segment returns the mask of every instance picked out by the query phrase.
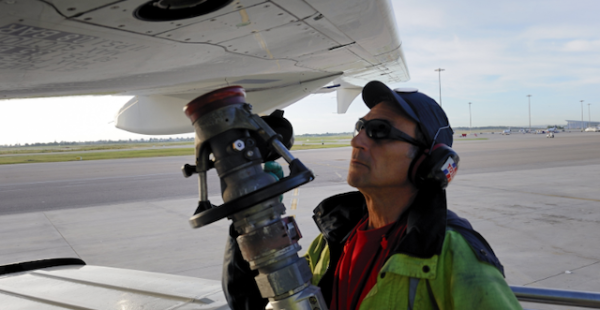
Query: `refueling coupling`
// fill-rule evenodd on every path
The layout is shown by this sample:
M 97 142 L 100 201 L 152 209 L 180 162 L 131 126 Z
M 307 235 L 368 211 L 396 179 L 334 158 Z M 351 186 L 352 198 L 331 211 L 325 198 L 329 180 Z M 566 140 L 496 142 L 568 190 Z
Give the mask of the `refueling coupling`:
M 319 288 L 311 284 L 312 273 L 305 259 L 298 257 L 300 232 L 293 217 L 282 217 L 285 213 L 285 207 L 279 200 L 280 195 L 314 179 L 313 173 L 288 151 L 293 143 L 293 132 L 291 124 L 284 118 L 282 111 L 275 111 L 272 115 L 260 117 L 252 112 L 252 106 L 246 102 L 244 89 L 239 86 L 231 86 L 208 93 L 193 100 L 184 107 L 184 112 L 192 121 L 195 131 L 196 166 L 186 165 L 181 169 L 186 177 L 198 173 L 200 199 L 196 212 L 190 220 L 192 227 L 199 228 L 226 217 L 233 221 L 233 226 L 239 235 L 236 239 L 243 257 L 249 263 L 250 268 L 259 272 L 255 279 L 262 296 L 270 301 L 265 309 L 284 309 L 321 310 L 328 309 Z M 221 182 L 221 191 L 224 203 L 219 206 L 212 205 L 208 199 L 206 172 L 212 168 L 216 169 Z M 290 172 L 288 176 L 278 180 L 271 174 L 263 171 L 262 164 L 281 157 L 289 164 Z

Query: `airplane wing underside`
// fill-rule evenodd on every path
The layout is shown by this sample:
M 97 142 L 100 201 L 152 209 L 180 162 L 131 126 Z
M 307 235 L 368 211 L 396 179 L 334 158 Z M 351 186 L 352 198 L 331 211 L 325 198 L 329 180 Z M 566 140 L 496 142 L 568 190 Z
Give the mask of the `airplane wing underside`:
M 95 94 L 115 94 L 136 96 L 118 112 L 117 127 L 134 132 L 149 134 L 174 134 L 194 131 L 180 109 L 190 100 L 206 92 L 229 85 L 240 85 L 247 89 L 248 100 L 254 107 L 254 112 L 263 113 L 286 106 L 312 93 L 319 92 L 325 84 L 338 91 L 338 112 L 343 113 L 365 83 L 375 79 L 385 82 L 407 81 L 409 77 L 396 28 L 392 7 L 388 0 L 367 1 L 355 0 L 271 0 L 208 0 L 204 1 L 158 0 L 149 2 L 145 0 L 112 1 L 108 0 L 9 0 L 0 3 L 0 99 Z

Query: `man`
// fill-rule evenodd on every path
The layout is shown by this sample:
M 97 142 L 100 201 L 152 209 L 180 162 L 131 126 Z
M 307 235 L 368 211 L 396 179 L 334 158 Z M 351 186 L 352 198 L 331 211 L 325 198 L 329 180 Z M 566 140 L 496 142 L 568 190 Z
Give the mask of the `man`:
M 313 273 L 312 283 L 320 287 L 331 309 L 522 309 L 504 279 L 502 267 L 487 243 L 466 221 L 447 210 L 445 188 L 455 172 L 458 157 L 452 150 L 452 132 L 445 114 L 434 100 L 415 90 L 402 92 L 393 91 L 379 81 L 372 81 L 363 88 L 363 99 L 371 111 L 356 124 L 347 183 L 360 191 L 333 196 L 323 201 L 315 210 L 314 219 L 322 234 L 315 239 L 307 251 L 306 257 Z M 229 300 L 230 288 L 225 290 Z

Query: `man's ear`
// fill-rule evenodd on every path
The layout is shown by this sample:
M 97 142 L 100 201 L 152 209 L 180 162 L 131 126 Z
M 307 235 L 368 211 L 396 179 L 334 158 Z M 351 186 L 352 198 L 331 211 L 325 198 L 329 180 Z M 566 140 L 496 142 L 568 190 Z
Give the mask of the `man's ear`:
M 436 187 L 440 189 L 445 189 L 455 176 L 457 172 L 460 160 L 458 154 L 451 148 L 444 144 L 438 143 L 430 150 L 424 150 L 420 156 L 413 160 L 409 169 L 409 178 L 414 185 L 418 188 L 425 186 L 429 186 Z

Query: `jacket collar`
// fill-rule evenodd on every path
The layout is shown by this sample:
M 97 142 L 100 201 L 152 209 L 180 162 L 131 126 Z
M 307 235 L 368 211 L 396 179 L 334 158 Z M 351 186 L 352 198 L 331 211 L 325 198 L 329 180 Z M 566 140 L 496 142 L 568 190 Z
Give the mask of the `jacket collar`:
M 407 211 L 407 233 L 393 253 L 403 253 L 422 258 L 430 257 L 441 252 L 446 228 L 446 198 L 445 191 L 434 192 L 421 189 L 415 200 Z M 324 200 L 315 208 L 313 218 L 330 247 L 335 247 L 343 245 L 352 230 L 367 212 L 364 196 L 359 192 L 351 192 L 333 196 Z

